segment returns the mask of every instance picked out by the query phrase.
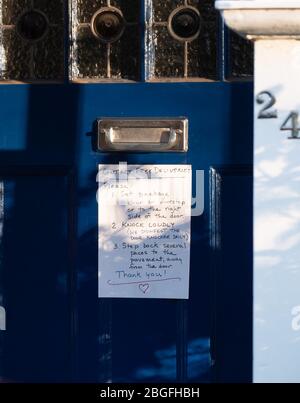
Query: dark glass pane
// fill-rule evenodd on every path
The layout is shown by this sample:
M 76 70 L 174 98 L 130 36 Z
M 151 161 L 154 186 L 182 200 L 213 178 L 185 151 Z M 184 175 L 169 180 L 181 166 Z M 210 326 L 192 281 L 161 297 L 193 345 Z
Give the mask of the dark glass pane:
M 30 9 L 31 7 L 31 0 L 3 0 L 2 3 L 2 18 L 1 25 L 14 25 L 19 15 L 23 13 L 26 9 Z
M 155 57 L 155 68 L 154 73 L 156 77 L 183 77 L 184 73 L 184 44 L 170 37 L 167 27 L 158 26 L 153 28 L 153 33 L 156 39 L 154 47 Z
M 139 37 L 139 29 L 137 25 L 135 25 L 127 28 L 124 33 L 123 40 L 117 42 L 111 46 L 110 56 L 111 60 L 111 74 L 113 78 L 127 79 L 138 78 L 137 73 L 139 70 L 139 41 L 135 40 Z
M 184 4 L 184 0 L 152 0 L 153 8 L 153 13 L 154 21 L 157 22 L 163 22 L 167 21 L 171 11 L 177 7 L 179 6 L 183 6 Z
M 34 10 L 30 10 L 24 12 L 18 19 L 16 27 L 18 33 L 24 40 L 31 41 L 37 41 L 43 38 L 46 34 L 49 28 L 49 24 L 46 15 L 38 11 Z
M 127 22 L 131 23 L 135 23 L 139 20 L 140 12 L 140 2 L 135 0 L 110 0 L 111 6 L 121 9 L 125 18 Z
M 51 27 L 46 40 L 38 42 L 33 48 L 33 55 L 35 75 L 36 79 L 43 79 L 44 77 L 55 80 L 57 78 L 63 77 L 64 73 L 64 65 L 63 61 L 64 57 L 63 51 L 64 45 L 64 33 L 62 27 Z M 52 55 L 49 58 L 49 48 Z
M 1 66 L 0 73 L 1 79 L 6 80 L 14 79 L 15 80 L 28 80 L 32 78 L 31 69 L 30 70 L 31 62 L 31 43 L 25 43 L 19 36 L 14 29 L 5 29 L 2 34 L 2 38 L 4 50 L 4 54 L 1 58 Z
M 3 0 L 0 15 L 0 36 L 1 40 L 0 71 L 0 79 L 5 80 L 63 80 L 64 71 L 64 0 Z
M 94 1 L 84 0 L 72 0 L 72 27 L 71 50 L 71 60 L 70 75 L 72 80 L 123 80 L 139 80 L 140 35 L 140 0 L 134 0 L 127 1 L 121 0 L 100 0 Z M 120 28 L 119 34 L 114 36 L 108 33 L 113 31 L 109 25 L 113 18 L 116 21 L 119 11 L 123 17 L 120 19 Z M 103 21 L 104 10 L 100 11 L 103 7 L 111 7 L 111 18 L 105 30 L 105 16 Z M 96 25 L 99 20 L 99 14 L 102 15 L 100 19 L 101 24 Z M 115 12 L 116 19 L 112 17 Z M 101 32 L 97 32 L 100 26 Z M 109 12 L 106 17 L 110 18 Z
M 51 24 L 62 24 L 64 20 L 64 8 L 63 6 L 64 0 L 34 0 L 33 2 L 34 8 L 38 9 L 46 14 Z
M 254 52 L 254 48 L 253 43 L 242 38 L 233 32 L 230 32 L 230 69 L 229 78 L 238 78 L 249 77 L 253 76 Z
M 73 76 L 80 79 L 88 77 L 92 79 L 102 77 L 106 77 L 107 71 L 107 46 L 96 39 L 90 32 L 90 28 L 80 28 L 77 35 L 76 48 L 73 48 L 73 54 L 76 59 L 76 63 L 73 64 Z
M 153 10 L 153 14 L 149 18 L 147 26 L 146 61 L 147 75 L 149 80 L 162 79 L 216 79 L 217 71 L 217 13 L 215 10 L 213 0 L 169 0 L 165 1 L 157 0 L 147 0 L 148 7 Z
M 209 79 L 216 79 L 216 68 L 217 50 L 215 45 L 217 40 L 216 36 L 216 25 L 212 23 L 205 23 L 205 28 L 203 33 L 200 37 L 198 42 L 196 41 L 191 42 L 188 46 L 188 77 L 203 77 Z
M 75 23 L 90 23 L 91 20 L 93 15 L 102 7 L 107 7 L 107 0 L 72 0 L 72 12 L 73 18 Z

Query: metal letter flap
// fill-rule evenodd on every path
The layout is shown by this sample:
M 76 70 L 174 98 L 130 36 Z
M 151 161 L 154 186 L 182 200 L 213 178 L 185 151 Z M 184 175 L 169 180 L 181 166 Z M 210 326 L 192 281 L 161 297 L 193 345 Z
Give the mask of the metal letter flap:
M 186 152 L 188 149 L 188 121 L 186 118 L 174 119 L 112 119 L 98 119 L 98 150 L 104 152 Z

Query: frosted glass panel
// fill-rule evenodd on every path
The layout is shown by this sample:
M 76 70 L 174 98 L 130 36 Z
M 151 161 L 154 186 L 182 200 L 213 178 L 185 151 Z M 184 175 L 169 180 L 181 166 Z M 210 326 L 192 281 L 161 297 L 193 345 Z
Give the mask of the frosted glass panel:
M 232 31 L 231 31 L 229 35 L 230 49 L 230 61 L 229 78 L 237 78 L 237 79 L 250 77 L 253 75 L 254 63 L 254 47 L 252 42 L 242 38 Z
M 98 81 L 107 80 L 139 80 L 140 52 L 140 0 L 134 0 L 127 1 L 117 0 L 71 0 L 71 45 L 70 68 L 70 78 L 73 80 L 94 80 Z
M 63 79 L 64 71 L 64 0 L 2 0 L 0 3 L 0 80 L 19 80 L 24 81 L 47 80 L 59 80 Z
M 170 79 L 198 79 L 203 78 L 212 79 L 216 79 L 217 73 L 217 13 L 214 8 L 214 0 L 146 0 L 148 9 L 147 16 L 146 49 L 146 65 L 147 77 L 149 80 Z

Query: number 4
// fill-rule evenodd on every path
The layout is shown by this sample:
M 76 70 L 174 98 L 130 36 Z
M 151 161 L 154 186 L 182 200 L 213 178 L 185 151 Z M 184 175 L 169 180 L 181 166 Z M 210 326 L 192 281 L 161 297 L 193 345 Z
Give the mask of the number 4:
M 299 124 L 299 113 L 294 111 L 289 114 L 289 115 L 282 125 L 281 127 L 281 131 L 291 131 L 291 136 L 287 138 L 289 139 L 300 139 L 299 134 L 300 129 Z M 289 126 L 289 122 L 290 120 L 290 124 Z

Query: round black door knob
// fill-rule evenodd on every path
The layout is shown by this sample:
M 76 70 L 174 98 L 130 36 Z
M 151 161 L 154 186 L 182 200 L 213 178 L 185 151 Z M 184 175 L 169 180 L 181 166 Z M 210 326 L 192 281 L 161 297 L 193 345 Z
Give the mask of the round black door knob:
M 169 18 L 168 27 L 170 34 L 176 39 L 182 41 L 192 41 L 198 37 L 201 29 L 201 17 L 200 13 L 196 8 L 183 6 L 176 9 L 172 12 Z
M 30 41 L 38 41 L 44 37 L 48 29 L 49 24 L 46 16 L 41 12 L 37 10 L 31 10 L 23 13 L 18 19 L 16 27 L 19 35 L 24 39 Z
M 125 20 L 122 13 L 119 9 L 112 7 L 106 7 L 101 9 L 95 13 L 92 19 L 91 26 L 93 34 L 102 42 L 107 43 L 112 43 L 118 40 L 122 35 L 124 31 L 125 27 Z

